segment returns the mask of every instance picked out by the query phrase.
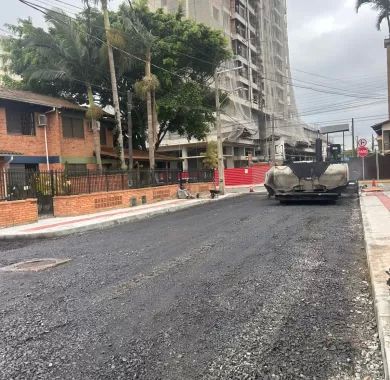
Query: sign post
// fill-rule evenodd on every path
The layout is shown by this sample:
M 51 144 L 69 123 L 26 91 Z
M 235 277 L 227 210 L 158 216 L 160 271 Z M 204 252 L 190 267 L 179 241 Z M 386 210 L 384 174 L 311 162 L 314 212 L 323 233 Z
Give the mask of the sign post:
M 368 154 L 368 148 L 366 147 L 367 143 L 367 140 L 363 138 L 362 138 L 358 140 L 358 148 L 357 150 L 358 156 L 362 158 L 362 168 L 363 180 L 365 180 L 365 158 Z

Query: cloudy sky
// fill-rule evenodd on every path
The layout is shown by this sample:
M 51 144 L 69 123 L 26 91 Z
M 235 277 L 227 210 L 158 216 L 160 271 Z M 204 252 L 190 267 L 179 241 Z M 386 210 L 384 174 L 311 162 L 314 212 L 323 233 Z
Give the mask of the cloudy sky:
M 367 5 L 357 15 L 355 11 L 355 0 L 287 0 L 291 65 L 299 113 L 304 121 L 321 125 L 348 122 L 352 117 L 356 118 L 357 135 L 371 137 L 370 125 L 385 119 L 387 111 L 386 93 L 386 58 L 383 40 L 386 34 L 386 27 L 384 23 L 382 33 L 375 29 L 376 15 Z M 8 4 L 2 7 L 0 18 L 1 27 L 6 23 L 15 23 L 18 18 L 31 17 L 38 23 L 42 23 L 40 14 L 15 0 L 2 0 Z M 33 0 L 45 6 L 57 4 L 61 5 L 59 0 Z M 64 10 L 72 12 L 78 11 L 73 7 L 64 4 Z M 78 6 L 82 3 L 78 0 L 64 0 Z M 116 7 L 120 0 L 114 0 L 109 3 L 112 8 Z

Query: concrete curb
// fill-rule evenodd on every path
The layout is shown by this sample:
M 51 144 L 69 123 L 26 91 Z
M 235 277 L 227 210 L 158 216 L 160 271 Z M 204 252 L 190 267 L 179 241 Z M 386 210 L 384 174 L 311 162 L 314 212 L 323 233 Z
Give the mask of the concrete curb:
M 364 199 L 360 196 L 360 205 L 364 229 L 364 233 L 366 250 L 369 270 L 374 300 L 374 304 L 383 359 L 385 379 L 390 380 L 390 290 L 387 284 L 389 277 L 385 271 L 390 268 L 390 245 L 389 238 L 385 239 L 379 235 L 370 221 L 367 206 Z
M 0 236 L 0 240 L 11 240 L 18 239 L 23 240 L 47 238 L 53 238 L 65 236 L 77 233 L 101 230 L 114 226 L 148 219 L 157 216 L 176 212 L 182 210 L 191 208 L 218 201 L 229 200 L 227 199 L 238 197 L 243 195 L 243 193 L 237 193 L 233 194 L 229 194 L 223 198 L 209 199 L 202 199 L 195 203 L 172 206 L 159 210 L 143 213 L 145 214 L 122 216 L 121 218 L 120 216 L 113 220 L 104 221 L 82 226 L 79 226 L 62 230 L 46 232 L 38 232 L 26 234 L 11 234 Z

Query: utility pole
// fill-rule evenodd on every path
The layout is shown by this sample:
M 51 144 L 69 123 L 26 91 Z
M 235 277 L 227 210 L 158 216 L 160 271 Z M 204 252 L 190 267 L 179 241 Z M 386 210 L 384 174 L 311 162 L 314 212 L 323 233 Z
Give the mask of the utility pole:
M 272 114 L 272 126 L 271 147 L 271 152 L 272 166 L 275 166 L 276 157 L 275 156 L 275 116 L 276 115 Z
M 222 129 L 221 122 L 221 105 L 219 97 L 219 75 L 229 72 L 234 71 L 241 70 L 244 66 L 241 66 L 230 69 L 219 71 L 216 67 L 214 75 L 215 89 L 216 116 L 217 141 L 218 162 L 219 182 L 219 191 L 222 196 L 225 192 L 224 162 L 223 153 Z
M 354 118 L 352 118 L 352 157 L 355 157 L 356 156 L 355 143 L 355 135 L 354 122 Z
M 387 73 L 388 91 L 388 106 L 389 118 L 390 116 L 390 38 L 386 38 L 384 42 L 384 46 L 387 52 Z
M 129 165 L 129 169 L 130 175 L 132 171 L 134 166 L 133 154 L 132 137 L 133 132 L 132 129 L 133 129 L 132 124 L 132 94 L 130 90 L 128 90 L 127 93 L 127 115 L 128 135 L 128 145 Z
M 375 149 L 376 161 L 376 169 L 377 179 L 379 182 L 380 178 L 379 162 L 379 154 L 378 149 Z
M 218 166 L 219 182 L 219 191 L 222 196 L 225 192 L 224 164 L 223 155 L 223 149 L 221 121 L 221 109 L 219 95 L 219 75 L 216 69 L 214 77 L 215 85 L 215 91 L 216 113 L 216 118 L 217 140 Z

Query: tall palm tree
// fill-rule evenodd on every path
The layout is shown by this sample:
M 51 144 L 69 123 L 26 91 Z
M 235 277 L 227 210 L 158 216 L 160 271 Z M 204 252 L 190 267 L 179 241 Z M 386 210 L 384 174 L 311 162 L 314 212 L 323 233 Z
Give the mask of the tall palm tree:
M 379 29 L 380 31 L 382 22 L 386 19 L 387 21 L 388 29 L 390 34 L 390 1 L 388 0 L 357 0 L 356 6 L 356 10 L 359 11 L 360 7 L 365 4 L 370 4 L 378 13 L 377 24 L 376 24 L 378 31 Z
M 390 35 L 390 0 L 357 0 L 356 7 L 356 11 L 358 12 L 361 6 L 365 4 L 369 4 L 378 12 L 378 16 L 376 26 L 379 31 L 383 21 L 386 19 L 389 33 Z M 385 40 L 385 47 L 387 50 L 387 65 L 388 97 L 388 107 L 389 119 L 390 117 L 390 37 Z
M 115 66 L 113 51 L 113 49 L 110 41 L 111 29 L 108 10 L 108 0 L 92 0 L 97 6 L 100 2 L 104 20 L 104 25 L 106 36 L 108 57 L 110 72 L 112 91 L 115 114 L 118 132 L 118 138 L 117 140 L 119 148 L 119 153 L 122 170 L 126 169 L 126 166 L 124 154 L 123 133 L 121 118 L 119 98 Z M 82 0 L 88 7 L 90 0 Z
M 45 62 L 45 64 L 40 66 L 31 65 L 25 74 L 27 80 L 38 80 L 50 82 L 57 80 L 67 80 L 71 82 L 75 80 L 84 83 L 89 108 L 87 115 L 91 122 L 94 139 L 94 147 L 98 169 L 102 170 L 100 142 L 100 135 L 97 120 L 101 118 L 103 112 L 100 107 L 95 104 L 92 84 L 99 75 L 100 47 L 95 43 L 89 40 L 86 33 L 82 33 L 80 29 L 85 27 L 89 22 L 79 22 L 72 20 L 63 13 L 63 18 L 60 11 L 48 11 L 46 20 L 50 25 L 49 34 L 40 28 L 35 29 L 29 38 L 25 41 L 27 46 L 37 49 Z M 87 19 L 91 16 L 87 14 Z
M 159 82 L 156 76 L 152 74 L 151 70 L 152 56 L 152 52 L 156 39 L 137 16 L 136 11 L 137 9 L 141 10 L 146 5 L 141 2 L 137 4 L 135 8 L 130 4 L 129 11 L 127 15 L 122 16 L 122 22 L 124 31 L 129 35 L 134 35 L 134 38 L 129 41 L 128 42 L 136 53 L 144 57 L 145 67 L 145 75 L 142 80 L 138 81 L 135 85 L 136 94 L 141 98 L 146 99 L 147 111 L 149 162 L 150 169 L 155 169 L 155 147 L 157 140 L 157 126 L 158 122 L 157 117 L 157 108 L 155 96 L 155 92 L 159 85 Z

